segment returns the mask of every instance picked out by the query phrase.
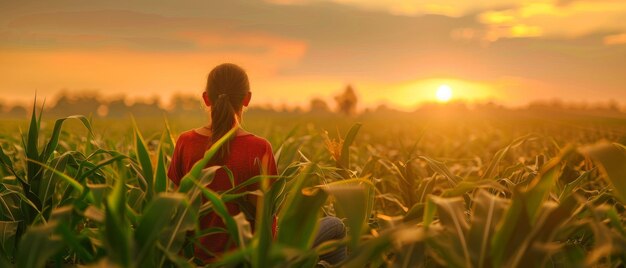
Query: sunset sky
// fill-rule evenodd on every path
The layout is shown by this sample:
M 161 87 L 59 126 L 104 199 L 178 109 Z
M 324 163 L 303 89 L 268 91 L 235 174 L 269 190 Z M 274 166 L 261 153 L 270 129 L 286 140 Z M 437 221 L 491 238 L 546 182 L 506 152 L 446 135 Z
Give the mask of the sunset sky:
M 456 0 L 419 1 L 397 0 L 351 0 L 191 1 L 34 1 L 0 1 L 0 100 L 25 102 L 32 99 L 35 93 L 50 98 L 60 91 L 94 90 L 105 96 L 126 94 L 132 97 L 147 98 L 157 95 L 165 99 L 177 92 L 201 94 L 206 76 L 212 67 L 223 62 L 237 63 L 249 72 L 255 103 L 305 105 L 314 96 L 329 100 L 349 83 L 356 89 L 364 107 L 384 103 L 406 110 L 421 102 L 436 100 L 436 91 L 442 84 L 452 88 L 453 98 L 477 101 L 493 100 L 508 105 L 521 105 L 532 101 L 558 98 L 572 102 L 598 102 L 613 99 L 626 105 L 626 0 L 541 0 L 537 1 L 497 0 L 460 1 Z

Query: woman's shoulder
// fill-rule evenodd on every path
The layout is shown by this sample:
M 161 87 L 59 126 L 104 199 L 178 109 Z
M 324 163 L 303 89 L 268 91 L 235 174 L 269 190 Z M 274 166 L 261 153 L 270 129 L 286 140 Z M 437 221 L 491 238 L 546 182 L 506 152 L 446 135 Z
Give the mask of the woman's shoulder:
M 191 129 L 184 131 L 178 135 L 178 140 L 186 140 L 196 138 L 201 134 L 199 134 L 194 130 L 196 129 Z
M 208 143 L 209 141 L 208 137 L 198 133 L 195 129 L 190 129 L 179 134 L 177 139 L 176 142 L 178 144 L 185 144 L 190 143 L 194 144 L 201 143 L 201 144 Z
M 239 136 L 236 137 L 236 139 L 241 141 L 247 145 L 250 146 L 260 147 L 264 148 L 269 147 L 271 148 L 271 144 L 268 140 L 264 138 L 251 133 L 246 133 L 246 134 Z
M 270 142 L 266 139 L 262 137 L 249 132 L 246 132 L 241 135 L 235 136 L 233 142 L 240 143 L 244 145 L 249 148 L 254 148 L 266 150 L 272 148 Z M 177 143 L 194 143 L 201 142 L 203 143 L 210 142 L 210 137 L 206 135 L 201 134 L 195 129 L 190 129 L 179 134 L 178 138 Z

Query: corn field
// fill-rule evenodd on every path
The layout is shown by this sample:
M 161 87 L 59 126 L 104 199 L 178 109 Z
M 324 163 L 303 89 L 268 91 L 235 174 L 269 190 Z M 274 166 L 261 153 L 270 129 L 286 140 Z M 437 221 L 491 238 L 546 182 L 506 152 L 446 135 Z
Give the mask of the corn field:
M 449 124 L 444 127 L 438 122 L 417 126 L 411 122 L 360 118 L 362 125 L 349 118 L 336 119 L 340 126 L 331 123 L 299 124 L 288 128 L 280 124 L 252 123 L 252 132 L 268 138 L 272 144 L 280 175 L 255 177 L 224 192 L 215 192 L 205 188 L 220 167 L 205 167 L 225 138 L 213 145 L 176 188 L 165 176 L 178 132 L 174 132 L 167 121 L 161 121 L 162 128 L 149 135 L 142 134 L 137 124 L 129 124 L 131 131 L 105 136 L 94 120 L 80 115 L 56 120 L 52 126 L 42 119 L 43 114 L 34 107 L 31 118 L 22 132 L 8 127 L 2 127 L 0 158 L 0 267 L 97 266 L 132 267 L 194 267 L 193 246 L 201 246 L 198 238 L 211 233 L 224 232 L 230 235 L 238 246 L 209 267 L 314 267 L 327 265 L 318 261 L 318 256 L 345 244 L 350 255 L 340 267 L 621 267 L 626 265 L 626 233 L 624 203 L 626 199 L 626 148 L 624 144 L 624 122 L 601 122 L 579 131 L 518 121 L 494 123 L 485 122 Z M 331 241 L 312 247 L 319 218 L 325 215 L 336 216 L 344 221 L 348 231 L 344 239 Z M 248 195 L 256 195 L 258 199 L 254 233 L 244 215 L 228 215 L 225 204 Z M 200 230 L 196 219 L 212 211 L 220 216 L 227 227 Z M 262 189 L 252 192 L 240 191 L 249 183 L 259 183 Z M 278 219 L 278 234 L 272 238 L 271 226 L 274 213 Z

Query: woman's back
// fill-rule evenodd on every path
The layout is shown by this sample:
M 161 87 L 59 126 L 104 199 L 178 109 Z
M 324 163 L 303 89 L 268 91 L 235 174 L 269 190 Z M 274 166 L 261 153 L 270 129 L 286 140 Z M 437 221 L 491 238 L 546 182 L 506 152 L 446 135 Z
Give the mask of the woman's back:
M 235 185 L 240 184 L 248 179 L 261 174 L 261 163 L 267 163 L 263 169 L 270 175 L 277 175 L 276 166 L 270 143 L 263 138 L 247 133 L 243 133 L 234 137 L 229 143 L 229 154 L 219 163 L 214 163 L 209 165 L 224 165 L 232 171 Z M 181 179 L 204 154 L 211 145 L 211 139 L 207 136 L 200 134 L 194 129 L 181 134 L 177 141 L 168 173 L 168 177 L 178 186 Z M 232 240 L 229 246 L 229 235 L 220 233 L 205 236 L 200 239 L 201 244 L 210 252 L 221 253 L 233 245 Z M 226 172 L 222 168 L 216 172 L 214 179 L 207 187 L 212 190 L 218 192 L 230 189 L 232 185 Z M 200 228 L 205 229 L 211 227 L 224 227 L 225 225 L 217 214 L 212 212 L 200 219 Z M 201 248 L 196 247 L 196 256 L 206 261 L 211 259 L 211 255 Z M 226 203 L 230 215 L 236 215 L 241 211 L 238 205 L 234 203 Z M 254 184 L 247 187 L 244 191 L 252 191 L 258 189 L 258 185 Z
M 222 144 L 214 158 L 209 162 L 208 166 L 225 166 L 233 173 L 233 183 L 224 169 L 218 169 L 210 185 L 205 186 L 219 193 L 258 175 L 277 175 L 276 165 L 270 144 L 264 139 L 246 132 L 239 127 L 243 117 L 243 108 L 249 105 L 252 95 L 248 78 L 244 70 L 235 64 L 226 63 L 217 66 L 208 74 L 206 90 L 201 94 L 205 105 L 210 108 L 210 124 L 197 129 L 188 131 L 181 134 L 177 141 L 168 172 L 168 177 L 177 185 L 198 160 L 202 159 L 207 149 L 227 134 L 230 130 L 237 129 L 237 136 L 228 138 L 228 142 Z M 199 237 L 200 245 L 195 244 L 195 257 L 207 262 L 211 262 L 225 251 L 234 248 L 236 243 L 224 232 Z M 325 217 L 320 223 L 320 227 L 314 243 L 323 243 L 329 240 L 342 240 L 345 236 L 345 228 L 340 219 Z M 250 223 L 254 231 L 254 224 L 256 205 L 256 195 L 248 194 L 243 198 L 239 198 L 232 203 L 225 203 L 230 215 L 234 216 L 243 211 Z M 215 226 L 219 229 L 225 229 L 225 225 L 220 217 L 212 212 L 198 219 L 201 231 Z M 340 263 L 346 256 L 346 246 L 341 246 L 334 251 L 321 256 L 320 259 L 332 264 Z M 259 189 L 259 183 L 252 183 L 240 191 L 253 192 Z M 276 215 L 272 225 L 272 234 L 276 236 Z
M 229 156 L 219 165 L 226 165 L 229 169 L 234 170 L 235 181 L 237 184 L 253 176 L 259 175 L 259 167 L 255 162 L 257 158 L 259 162 L 264 156 L 271 157 L 269 160 L 268 172 L 276 173 L 276 169 L 270 144 L 267 140 L 249 133 L 246 133 L 236 136 L 230 141 Z M 195 130 L 190 130 L 181 134 L 178 139 L 176 145 L 168 175 L 173 182 L 178 185 L 183 176 L 187 173 L 196 162 L 202 158 L 210 146 L 211 142 L 208 136 L 200 134 Z M 213 191 L 221 191 L 231 188 L 228 177 L 223 177 L 227 175 L 223 170 L 219 170 L 216 177 L 209 186 Z

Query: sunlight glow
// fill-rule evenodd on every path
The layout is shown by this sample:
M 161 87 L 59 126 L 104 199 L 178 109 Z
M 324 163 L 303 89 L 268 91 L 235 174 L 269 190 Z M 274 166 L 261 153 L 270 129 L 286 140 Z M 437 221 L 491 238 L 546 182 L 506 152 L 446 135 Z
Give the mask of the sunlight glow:
M 447 102 L 451 99 L 453 94 L 450 86 L 443 84 L 445 85 L 440 85 L 437 90 L 436 95 L 437 100 L 441 102 Z

